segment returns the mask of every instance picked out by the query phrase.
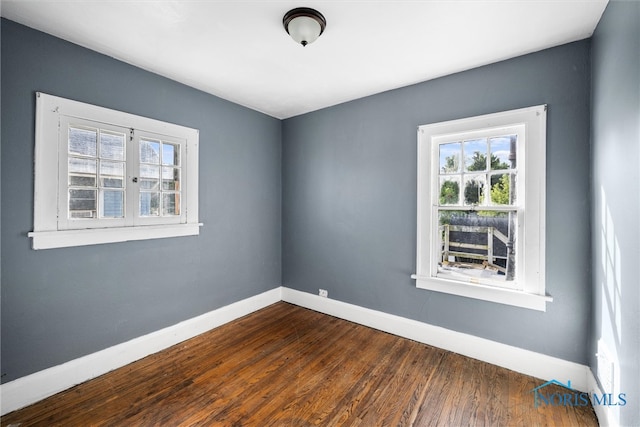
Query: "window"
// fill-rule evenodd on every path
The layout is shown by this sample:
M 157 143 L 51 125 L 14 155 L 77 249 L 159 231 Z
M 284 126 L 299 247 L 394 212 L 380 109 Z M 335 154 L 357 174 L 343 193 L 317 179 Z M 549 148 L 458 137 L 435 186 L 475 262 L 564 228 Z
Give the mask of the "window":
M 420 288 L 545 311 L 546 302 L 552 300 L 545 292 L 544 260 L 545 234 L 545 173 L 546 105 L 423 126 L 418 128 L 418 187 L 417 272 L 413 277 Z
M 191 235 L 199 235 L 198 209 L 198 131 L 192 129 L 45 94 L 38 92 L 36 102 L 36 136 L 34 214 L 33 248 L 40 249 Z

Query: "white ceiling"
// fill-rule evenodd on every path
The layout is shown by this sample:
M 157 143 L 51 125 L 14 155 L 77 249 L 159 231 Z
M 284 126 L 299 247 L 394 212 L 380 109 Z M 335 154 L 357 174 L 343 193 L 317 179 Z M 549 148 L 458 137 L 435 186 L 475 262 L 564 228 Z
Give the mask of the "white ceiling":
M 585 38 L 591 36 L 607 4 L 607 0 L 424 0 L 324 1 L 114 0 L 2 0 L 0 12 L 3 17 L 26 25 L 275 117 L 286 118 L 343 102 Z M 282 17 L 290 9 L 302 6 L 318 9 L 327 18 L 327 29 L 316 42 L 306 47 L 295 44 L 282 27 Z

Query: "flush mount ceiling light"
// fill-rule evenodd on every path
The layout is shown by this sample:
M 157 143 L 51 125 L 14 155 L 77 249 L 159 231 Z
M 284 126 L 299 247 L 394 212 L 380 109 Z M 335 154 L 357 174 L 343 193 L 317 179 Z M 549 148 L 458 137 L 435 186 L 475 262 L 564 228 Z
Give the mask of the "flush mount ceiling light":
M 326 26 L 326 20 L 320 12 L 310 8 L 295 8 L 286 13 L 283 18 L 283 24 L 286 31 L 295 41 L 303 46 L 314 42 L 323 32 Z

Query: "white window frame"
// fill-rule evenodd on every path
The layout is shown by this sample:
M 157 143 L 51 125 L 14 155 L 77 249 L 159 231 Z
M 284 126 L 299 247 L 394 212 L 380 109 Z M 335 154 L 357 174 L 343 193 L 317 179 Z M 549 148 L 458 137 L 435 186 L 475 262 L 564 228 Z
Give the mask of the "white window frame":
M 198 164 L 199 130 L 110 109 L 37 92 L 36 97 L 34 213 L 34 230 L 27 235 L 32 238 L 32 248 L 36 250 L 150 239 L 198 235 L 201 224 L 198 220 Z M 139 218 L 133 213 L 138 211 L 129 202 L 125 214 L 126 220 L 83 220 L 71 221 L 67 220 L 66 199 L 67 184 L 66 163 L 66 127 L 62 128 L 64 122 L 76 119 L 102 123 L 107 128 L 114 126 L 130 130 L 133 137 L 137 134 L 148 136 L 159 135 L 171 141 L 183 141 L 182 164 L 182 213 L 179 217 Z M 125 176 L 127 191 L 138 193 L 131 167 L 128 167 Z M 129 164 L 137 160 L 137 155 L 126 160 Z
M 536 310 L 545 311 L 547 302 L 553 301 L 545 292 L 545 248 L 546 116 L 546 104 L 532 107 L 438 123 L 419 126 L 417 136 L 418 151 L 417 214 L 417 273 L 411 276 L 419 288 Z M 433 179 L 439 168 L 437 147 L 440 142 L 462 136 L 469 137 L 506 128 L 510 131 L 519 128 L 518 147 L 518 195 L 517 202 L 518 232 L 516 256 L 517 274 L 513 287 L 503 287 L 469 280 L 465 281 L 436 274 L 439 254 L 438 217 L 434 214 L 439 193 L 438 184 Z

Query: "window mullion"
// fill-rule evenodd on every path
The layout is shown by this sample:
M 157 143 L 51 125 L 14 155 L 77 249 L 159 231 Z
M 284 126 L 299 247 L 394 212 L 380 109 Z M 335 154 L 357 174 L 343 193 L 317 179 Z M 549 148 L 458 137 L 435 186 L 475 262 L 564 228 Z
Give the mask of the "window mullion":
M 137 168 L 138 157 L 137 140 L 134 129 L 130 127 L 129 132 L 126 154 L 126 179 L 125 192 L 126 202 L 125 217 L 127 226 L 131 226 L 135 225 L 135 220 L 136 216 L 138 192 L 139 186 L 137 182 L 138 169 Z

